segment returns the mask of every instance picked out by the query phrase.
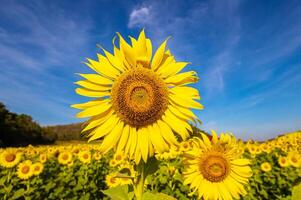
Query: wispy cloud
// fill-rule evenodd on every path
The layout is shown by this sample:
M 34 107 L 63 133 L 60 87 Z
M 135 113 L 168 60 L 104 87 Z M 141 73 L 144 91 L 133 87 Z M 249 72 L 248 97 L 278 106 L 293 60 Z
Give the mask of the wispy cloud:
M 128 25 L 129 28 L 132 28 L 136 26 L 145 26 L 151 23 L 152 17 L 150 11 L 151 13 L 151 8 L 149 7 L 144 6 L 137 8 L 133 9 L 131 13 L 130 13 Z

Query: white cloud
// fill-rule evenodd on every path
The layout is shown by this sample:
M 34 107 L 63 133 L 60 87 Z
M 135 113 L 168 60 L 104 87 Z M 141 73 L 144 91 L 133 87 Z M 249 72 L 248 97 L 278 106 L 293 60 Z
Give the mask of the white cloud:
M 136 26 L 143 26 L 148 25 L 151 19 L 150 7 L 142 7 L 137 9 L 132 10 L 132 12 L 130 14 L 128 26 L 130 28 L 132 28 Z

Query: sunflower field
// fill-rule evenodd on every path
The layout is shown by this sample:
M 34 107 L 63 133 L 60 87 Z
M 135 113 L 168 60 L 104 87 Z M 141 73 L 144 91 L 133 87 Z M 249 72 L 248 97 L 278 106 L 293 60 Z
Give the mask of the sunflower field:
M 59 145 L 45 146 L 30 146 L 23 148 L 12 148 L 0 149 L 0 199 L 116 199 L 131 199 L 135 195 L 130 192 L 133 183 L 131 177 L 137 176 L 137 170 L 125 154 L 116 153 L 112 150 L 108 154 L 102 155 L 99 150 L 99 144 L 95 143 L 89 144 L 81 144 L 68 143 Z M 299 182 L 301 177 L 301 132 L 294 132 L 263 142 L 250 141 L 244 142 L 238 140 L 242 148 L 243 157 L 249 159 L 253 174 L 246 185 L 242 199 L 300 199 L 300 186 Z M 193 145 L 189 140 L 181 143 L 179 147 L 163 153 L 156 153 L 154 158 L 151 158 L 150 173 L 143 186 L 150 199 L 153 192 L 157 192 L 162 195 L 161 199 L 196 199 L 197 196 L 185 181 L 185 154 L 191 150 Z M 233 187 L 232 184 L 226 187 Z

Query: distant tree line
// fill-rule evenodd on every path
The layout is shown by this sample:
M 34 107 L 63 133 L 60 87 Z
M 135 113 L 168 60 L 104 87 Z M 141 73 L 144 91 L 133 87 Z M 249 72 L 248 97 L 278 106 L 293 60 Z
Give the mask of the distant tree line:
M 35 145 L 36 144 L 46 144 L 53 143 L 55 139 L 55 135 L 51 133 L 50 129 L 41 127 L 39 124 L 33 121 L 32 117 L 24 114 L 19 114 L 13 113 L 8 110 L 3 103 L 0 102 L 0 147 L 15 146 L 25 146 L 31 144 Z
M 44 127 L 47 129 L 54 135 L 56 140 L 86 140 L 81 133 L 82 128 L 83 124 L 81 123 L 73 123 L 75 124 L 59 125 L 54 126 L 50 126 Z

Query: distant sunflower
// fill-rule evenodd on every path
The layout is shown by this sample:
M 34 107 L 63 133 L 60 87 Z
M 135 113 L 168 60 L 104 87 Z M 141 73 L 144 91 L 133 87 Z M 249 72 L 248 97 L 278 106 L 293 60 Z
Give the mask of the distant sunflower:
M 248 178 L 253 175 L 250 166 L 250 160 L 241 158 L 241 151 L 234 136 L 222 134 L 220 138 L 218 138 L 215 132 L 212 132 L 212 138 L 211 142 L 206 135 L 202 133 L 202 139 L 198 138 L 194 138 L 194 143 L 192 149 L 184 153 L 184 163 L 185 167 L 184 176 L 184 184 L 190 184 L 190 186 L 193 190 L 193 193 L 198 190 L 198 194 L 199 198 L 214 200 L 221 199 L 230 199 L 234 198 L 239 199 L 241 195 L 245 195 L 246 193 L 244 187 L 248 182 Z
M 39 159 L 41 163 L 45 163 L 47 160 L 47 155 L 44 153 L 43 153 L 39 155 Z
M 295 167 L 300 167 L 301 165 L 301 156 L 296 152 L 290 152 L 288 156 L 289 161 L 290 165 L 294 166 Z
M 42 163 L 41 162 L 37 162 L 38 163 L 34 163 L 32 166 L 33 170 L 33 174 L 36 175 L 38 175 L 43 171 L 44 167 Z
M 179 73 L 188 63 L 186 62 L 176 62 L 174 57 L 166 47 L 167 40 L 164 41 L 152 56 L 152 43 L 150 39 L 146 37 L 143 29 L 137 39 L 130 37 L 132 45 L 129 45 L 118 33 L 120 49 L 116 47 L 113 39 L 113 47 L 114 55 L 103 49 L 105 55 L 97 54 L 98 61 L 88 59 L 87 65 L 98 74 L 78 74 L 87 80 L 76 81 L 76 84 L 82 87 L 76 89 L 77 94 L 97 99 L 84 103 L 71 105 L 72 107 L 83 110 L 76 115 L 80 118 L 91 117 L 83 131 L 91 130 L 89 137 L 89 141 L 104 138 L 99 149 L 104 153 L 115 147 L 117 152 L 123 152 L 136 160 L 136 164 L 140 162 L 141 158 L 146 162 L 149 156 L 153 156 L 155 151 L 162 153 L 168 150 L 170 145 L 179 145 L 173 131 L 179 134 L 184 141 L 188 137 L 192 129 L 188 122 L 197 118 L 190 109 L 203 109 L 202 105 L 196 101 L 200 99 L 199 92 L 195 89 L 185 85 L 197 82 L 198 78 L 195 72 L 191 71 Z
M 287 158 L 288 157 L 279 157 L 278 159 L 278 163 L 281 167 L 285 167 L 289 166 L 289 162 Z
M 29 160 L 27 160 L 23 162 L 18 165 L 17 170 L 17 176 L 21 179 L 25 180 L 29 178 L 33 175 L 33 171 L 32 162 Z
M 61 152 L 58 156 L 58 162 L 61 164 L 66 165 L 72 161 L 72 154 L 68 151 L 65 151 Z
M 7 168 L 11 168 L 13 167 L 20 162 L 22 156 L 21 156 L 22 154 L 13 150 L 4 150 L 0 155 L 0 165 Z
M 115 187 L 121 184 L 121 180 L 115 176 L 117 176 L 117 174 L 115 173 L 111 173 L 105 176 L 107 177 L 105 178 L 107 186 L 110 187 Z
M 267 172 L 271 171 L 272 168 L 270 163 L 269 162 L 265 162 L 261 164 L 261 170 L 265 172 Z
M 78 159 L 83 163 L 90 163 L 91 159 L 91 152 L 86 150 L 82 151 L 80 151 L 78 155 Z
M 93 158 L 97 161 L 101 159 L 102 156 L 101 155 L 99 152 L 97 152 L 93 154 Z

